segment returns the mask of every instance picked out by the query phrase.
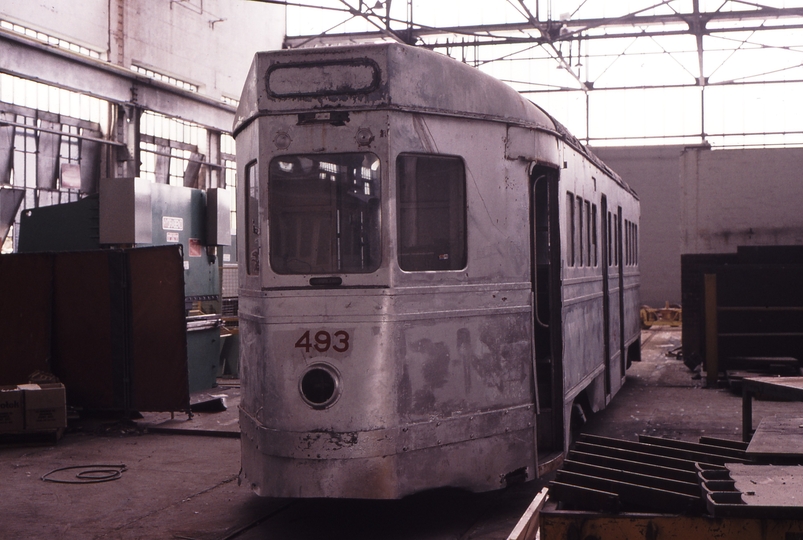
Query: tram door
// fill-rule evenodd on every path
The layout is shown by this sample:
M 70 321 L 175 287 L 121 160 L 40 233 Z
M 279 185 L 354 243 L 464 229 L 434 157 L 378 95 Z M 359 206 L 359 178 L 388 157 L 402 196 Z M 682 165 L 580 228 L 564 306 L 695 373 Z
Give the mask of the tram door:
M 602 266 L 604 355 L 605 361 L 605 387 L 606 399 L 610 399 L 613 388 L 612 373 L 619 377 L 623 377 L 625 368 L 624 353 L 624 295 L 622 264 L 622 212 L 620 206 L 615 213 L 609 210 L 607 197 L 603 194 L 601 198 Z M 615 369 L 611 358 L 618 353 L 620 369 Z
M 551 454 L 563 451 L 563 395 L 562 346 L 560 277 L 560 237 L 558 203 L 558 173 L 553 169 L 536 167 L 531 174 L 531 203 L 532 277 L 533 317 L 537 411 L 537 447 L 540 463 L 548 462 Z
M 603 323 L 605 374 L 605 388 L 606 402 L 609 398 L 611 393 L 610 359 L 611 355 L 610 330 L 611 325 L 610 314 L 611 309 L 609 276 L 611 268 L 610 264 L 611 258 L 611 219 L 608 211 L 607 196 L 601 195 L 601 236 L 602 256 L 601 260 L 602 274 L 603 304 Z

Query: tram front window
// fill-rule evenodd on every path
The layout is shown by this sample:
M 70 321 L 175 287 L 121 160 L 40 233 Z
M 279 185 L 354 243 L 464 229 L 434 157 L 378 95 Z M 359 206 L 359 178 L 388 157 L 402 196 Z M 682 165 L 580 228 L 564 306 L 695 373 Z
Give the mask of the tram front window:
M 268 188 L 269 205 L 270 261 L 272 269 L 280 274 L 366 273 L 376 271 L 380 262 L 380 161 L 376 155 L 369 153 L 347 153 L 343 154 L 290 155 L 274 158 L 270 164 Z

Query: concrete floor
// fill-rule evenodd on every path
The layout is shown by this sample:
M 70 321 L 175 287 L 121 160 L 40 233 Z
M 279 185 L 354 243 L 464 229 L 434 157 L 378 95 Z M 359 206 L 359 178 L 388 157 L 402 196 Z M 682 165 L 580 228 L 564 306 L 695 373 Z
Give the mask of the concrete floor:
M 135 425 L 117 422 L 79 421 L 58 443 L 34 446 L 17 443 L 0 445 L 0 498 L 3 510 L 0 525 L 0 538 L 101 539 L 159 538 L 207 540 L 272 538 L 279 539 L 364 538 L 369 539 L 504 540 L 542 484 L 537 481 L 493 493 L 475 494 L 446 490 L 423 494 L 400 501 L 346 501 L 328 500 L 296 501 L 258 498 L 236 482 L 240 464 L 238 439 L 227 435 L 236 430 L 236 399 L 231 398 L 226 413 L 202 413 L 190 421 L 183 417 L 170 421 L 168 415 L 152 415 Z M 741 398 L 723 389 L 704 389 L 681 362 L 664 354 L 680 344 L 680 329 L 644 331 L 643 361 L 632 365 L 625 385 L 607 409 L 591 418 L 584 432 L 634 440 L 640 433 L 694 441 L 702 435 L 741 439 Z M 125 464 L 127 469 L 117 481 L 80 485 L 43 482 L 41 477 L 55 468 L 91 464 Z M 754 420 L 773 414 L 803 414 L 803 403 L 758 402 L 754 403 Z M 180 434 L 190 428 L 195 434 Z

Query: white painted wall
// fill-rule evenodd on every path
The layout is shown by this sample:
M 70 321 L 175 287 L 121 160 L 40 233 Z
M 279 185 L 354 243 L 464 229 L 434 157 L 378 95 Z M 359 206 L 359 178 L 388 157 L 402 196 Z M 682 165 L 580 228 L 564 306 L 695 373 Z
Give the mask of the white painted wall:
M 803 245 L 803 148 L 778 149 L 752 149 L 714 150 L 696 147 L 687 149 L 681 156 L 681 253 L 734 253 L 738 245 Z
M 641 275 L 641 300 L 643 304 L 660 308 L 667 302 L 680 303 L 681 297 L 680 274 L 680 208 L 679 179 L 680 173 L 679 160 L 683 146 L 658 146 L 653 147 L 607 147 L 595 148 L 594 152 L 624 179 L 637 193 L 640 201 L 641 213 L 639 229 L 639 259 Z
M 217 100 L 224 96 L 238 98 L 255 51 L 281 48 L 285 30 L 285 10 L 281 6 L 243 0 L 4 0 L 0 4 L 0 18 L 102 52 L 103 58 L 129 69 L 133 63 L 200 86 L 199 93 Z
M 109 8 L 110 0 L 3 0 L 0 4 L 0 18 L 86 47 L 103 54 L 107 52 L 109 47 Z
M 636 147 L 598 148 L 593 151 L 637 191 L 641 204 L 640 243 L 641 294 L 643 304 L 659 308 L 666 301 L 679 304 L 681 298 L 680 275 L 680 255 L 688 253 L 734 253 L 738 245 L 803 245 L 803 149 L 726 149 L 712 150 L 707 147 L 664 146 L 660 147 Z
M 124 57 L 126 68 L 132 63 L 142 64 L 202 86 L 200 93 L 216 97 L 223 95 L 238 99 L 255 51 L 281 48 L 285 30 L 284 8 L 259 2 L 239 0 L 138 0 L 126 0 Z

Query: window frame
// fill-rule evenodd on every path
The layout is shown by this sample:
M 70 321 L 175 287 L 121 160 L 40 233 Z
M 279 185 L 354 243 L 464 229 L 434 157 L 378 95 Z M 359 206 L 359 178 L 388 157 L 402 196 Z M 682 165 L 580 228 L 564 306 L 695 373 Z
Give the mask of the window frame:
M 394 159 L 396 228 L 396 257 L 398 268 L 405 273 L 440 272 L 459 272 L 465 270 L 468 265 L 468 185 L 465 159 L 461 155 L 420 152 L 399 152 Z M 460 208 L 459 222 L 456 231 L 449 230 L 449 235 L 455 234 L 460 236 L 458 240 L 460 244 L 458 254 L 461 256 L 457 264 L 448 268 L 437 268 L 433 266 L 425 268 L 406 266 L 406 262 L 409 261 L 410 253 L 404 253 L 408 249 L 404 241 L 404 223 L 406 210 L 402 205 L 409 204 L 415 204 L 419 201 L 404 201 L 403 172 L 402 160 L 407 158 L 444 159 L 459 163 L 460 173 L 460 191 L 461 201 L 454 203 L 449 199 L 448 208 Z M 447 259 L 438 259 L 451 261 L 455 259 L 451 256 Z M 450 241 L 448 249 L 452 249 Z
M 383 258 L 382 211 L 382 160 L 375 151 L 344 151 L 318 154 L 312 152 L 285 154 L 273 156 L 268 165 L 267 181 L 265 188 L 268 192 L 267 216 L 270 224 L 267 261 L 272 272 L 277 275 L 287 276 L 366 275 L 375 273 L 381 268 Z M 375 222 L 366 226 L 367 235 L 372 236 L 372 242 L 359 243 L 360 247 L 368 250 L 368 264 L 364 270 L 343 264 L 347 252 L 343 250 L 343 222 L 349 209 L 343 187 L 346 183 L 341 178 L 332 180 L 335 199 L 330 203 L 336 217 L 330 224 L 329 235 L 332 251 L 330 259 L 337 260 L 336 267 L 320 270 L 313 267 L 309 270 L 295 271 L 290 268 L 276 264 L 277 247 L 274 235 L 277 234 L 276 223 L 280 223 L 280 218 L 273 213 L 278 196 L 274 192 L 274 179 L 271 172 L 276 161 L 302 158 L 319 162 L 318 174 L 341 175 L 343 171 L 320 168 L 321 163 L 328 163 L 336 167 L 347 167 L 337 160 L 338 156 L 372 156 L 378 166 L 375 179 L 369 180 L 375 183 L 375 188 L 368 194 L 377 200 L 374 210 Z M 305 234 L 304 230 L 293 230 L 294 234 Z M 369 210 L 371 203 L 366 203 Z

